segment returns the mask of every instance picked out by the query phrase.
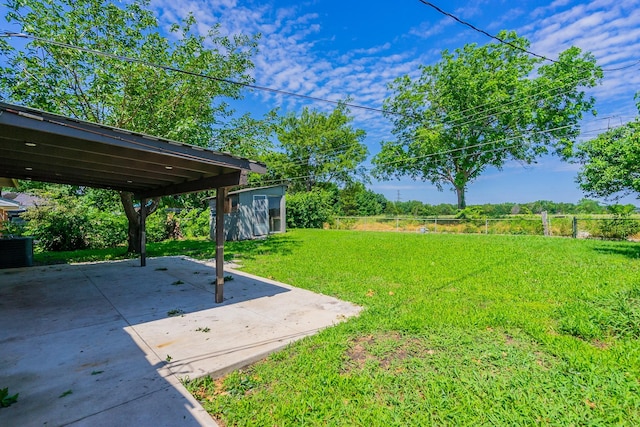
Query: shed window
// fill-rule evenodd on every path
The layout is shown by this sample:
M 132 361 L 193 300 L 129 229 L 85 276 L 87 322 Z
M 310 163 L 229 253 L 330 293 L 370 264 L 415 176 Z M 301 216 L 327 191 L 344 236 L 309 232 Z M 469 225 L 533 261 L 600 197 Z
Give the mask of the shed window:
M 270 232 L 278 232 L 282 231 L 281 215 L 281 211 L 280 207 L 281 203 L 281 196 L 271 196 L 268 198 L 269 210 L 269 224 Z
M 234 195 L 229 196 L 231 207 L 230 212 L 237 212 L 239 207 L 239 196 L 238 194 L 234 194 Z

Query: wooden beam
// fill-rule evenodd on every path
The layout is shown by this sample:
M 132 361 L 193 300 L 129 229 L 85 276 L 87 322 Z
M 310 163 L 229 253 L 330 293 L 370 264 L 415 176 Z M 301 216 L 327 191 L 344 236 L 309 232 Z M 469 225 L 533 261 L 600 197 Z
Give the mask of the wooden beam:
M 224 300 L 223 294 L 224 282 L 224 244 L 225 240 L 224 229 L 224 203 L 229 189 L 222 187 L 216 188 L 216 273 L 215 302 L 221 304 Z
M 141 199 L 140 212 L 140 259 L 141 267 L 146 267 L 146 207 L 147 199 Z
M 190 181 L 179 184 L 171 185 L 151 190 L 143 194 L 138 195 L 139 198 L 150 198 L 194 192 L 214 188 L 230 187 L 240 185 L 246 185 L 248 172 L 245 170 L 238 170 L 193 181 Z

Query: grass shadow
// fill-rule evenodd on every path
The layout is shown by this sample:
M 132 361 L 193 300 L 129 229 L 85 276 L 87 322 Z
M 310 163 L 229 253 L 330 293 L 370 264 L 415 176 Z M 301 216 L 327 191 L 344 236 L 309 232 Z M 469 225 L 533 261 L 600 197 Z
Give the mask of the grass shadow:
M 299 246 L 301 242 L 285 234 L 270 236 L 264 239 L 228 242 L 225 243 L 225 262 L 235 258 L 254 259 L 257 255 L 268 254 L 289 254 L 294 246 Z M 127 252 L 126 246 L 119 246 L 114 248 L 95 249 L 55 252 L 43 252 L 34 254 L 34 265 L 38 266 L 47 265 L 118 260 L 137 258 L 138 254 Z M 157 257 L 183 255 L 202 260 L 215 258 L 216 245 L 213 241 L 206 239 L 186 239 L 182 240 L 169 240 L 147 244 L 147 257 Z
M 284 255 L 291 254 L 293 249 L 302 245 L 302 241 L 286 234 L 271 235 L 266 239 L 231 242 L 227 242 L 225 253 L 225 260 L 234 258 L 253 259 L 260 255 Z
M 593 249 L 597 252 L 601 254 L 616 255 L 621 255 L 634 260 L 640 260 L 640 243 L 629 242 L 629 243 L 622 245 L 622 244 L 607 246 L 603 245 L 597 246 Z

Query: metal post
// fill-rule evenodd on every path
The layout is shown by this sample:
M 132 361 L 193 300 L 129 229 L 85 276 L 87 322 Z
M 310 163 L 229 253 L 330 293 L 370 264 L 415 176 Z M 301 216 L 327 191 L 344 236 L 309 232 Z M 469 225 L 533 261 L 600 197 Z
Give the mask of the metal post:
M 141 199 L 140 206 L 140 261 L 141 267 L 146 266 L 146 209 L 147 199 Z
M 216 303 L 223 303 L 224 273 L 224 243 L 225 239 L 224 234 L 224 210 L 225 200 L 227 196 L 227 188 L 222 187 L 216 189 L 216 245 L 216 277 L 215 300 Z
M 486 219 L 485 220 L 485 234 L 488 235 L 488 221 L 490 220 Z
M 434 218 L 434 232 L 437 232 L 437 218 Z
M 572 236 L 573 238 L 577 238 L 577 230 L 578 232 L 577 223 L 577 217 L 574 216 L 572 220 Z

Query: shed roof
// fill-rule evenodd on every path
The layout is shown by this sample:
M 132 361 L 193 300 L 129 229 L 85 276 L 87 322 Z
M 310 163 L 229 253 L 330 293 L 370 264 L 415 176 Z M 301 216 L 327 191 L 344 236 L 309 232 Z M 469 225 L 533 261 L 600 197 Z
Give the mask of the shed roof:
M 78 185 L 132 192 L 139 198 L 146 198 L 199 191 L 214 188 L 246 184 L 247 172 L 266 173 L 265 165 L 254 161 L 170 140 L 70 118 L 12 104 L 0 103 L 0 177 Z
M 226 194 L 229 196 L 243 193 L 252 192 L 258 192 L 261 190 L 277 188 L 283 188 L 284 191 L 289 186 L 286 184 L 278 184 L 276 185 L 265 186 L 257 187 L 250 187 L 237 190 L 231 191 Z M 215 200 L 217 196 L 210 196 L 203 199 L 204 200 Z

